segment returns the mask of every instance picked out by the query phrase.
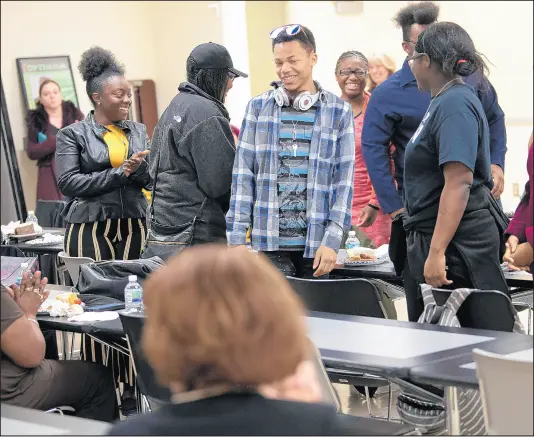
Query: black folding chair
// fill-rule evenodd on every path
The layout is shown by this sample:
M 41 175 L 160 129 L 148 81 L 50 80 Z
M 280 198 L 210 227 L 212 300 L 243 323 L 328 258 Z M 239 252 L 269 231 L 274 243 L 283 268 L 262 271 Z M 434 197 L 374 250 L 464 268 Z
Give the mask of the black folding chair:
M 141 347 L 141 338 L 144 321 L 144 315 L 133 313 L 123 313 L 119 313 L 124 330 L 126 336 L 136 378 L 136 386 L 141 395 L 138 399 L 139 412 L 149 412 L 161 405 L 170 402 L 171 394 L 170 390 L 166 387 L 161 386 L 157 381 L 153 370 L 143 353 Z
M 303 301 L 308 310 L 348 315 L 373 317 L 387 319 L 387 314 L 381 299 L 380 293 L 373 283 L 366 279 L 346 279 L 322 280 L 304 279 L 292 277 L 286 277 L 294 290 Z M 358 372 L 327 367 L 326 370 L 331 381 L 338 383 L 352 385 L 360 392 L 363 386 L 370 417 L 380 417 L 372 415 L 370 398 L 376 391 L 378 387 L 388 386 L 389 390 L 388 409 L 388 421 L 391 417 L 392 388 L 390 381 L 379 377 Z

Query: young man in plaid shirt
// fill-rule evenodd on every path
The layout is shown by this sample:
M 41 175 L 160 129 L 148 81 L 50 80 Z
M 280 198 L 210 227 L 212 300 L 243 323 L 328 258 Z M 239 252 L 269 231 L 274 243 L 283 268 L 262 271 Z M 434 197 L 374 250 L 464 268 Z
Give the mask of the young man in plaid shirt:
M 234 163 L 230 207 L 227 216 L 227 241 L 231 246 L 245 245 L 247 229 L 252 228 L 252 248 L 265 253 L 284 274 L 301 277 L 319 277 L 327 274 L 334 268 L 344 232 L 351 225 L 351 213 L 355 149 L 352 111 L 350 105 L 335 95 L 323 89 L 312 79 L 312 70 L 317 61 L 315 38 L 308 28 L 298 25 L 288 25 L 272 30 L 271 36 L 276 69 L 280 82 L 270 84 L 275 88 L 252 99 L 248 104 L 239 139 Z

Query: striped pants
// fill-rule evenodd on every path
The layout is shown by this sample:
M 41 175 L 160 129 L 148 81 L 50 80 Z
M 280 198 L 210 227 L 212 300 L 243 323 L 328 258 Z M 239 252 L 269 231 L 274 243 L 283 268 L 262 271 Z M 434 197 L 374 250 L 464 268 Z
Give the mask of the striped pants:
M 109 260 L 118 260 L 139 259 L 146 237 L 146 225 L 144 219 L 125 218 L 123 219 L 111 219 L 90 223 L 67 223 L 65 243 L 65 251 L 68 256 L 83 257 L 89 257 L 96 261 Z
M 89 223 L 69 223 L 66 228 L 65 251 L 68 256 L 87 257 L 94 259 L 94 261 L 139 259 L 145 243 L 146 231 L 145 219 L 108 219 L 104 221 Z M 131 359 L 112 349 L 107 354 L 106 348 L 100 343 L 95 342 L 92 338 L 82 334 L 82 347 L 81 356 L 83 360 L 103 364 L 112 368 L 116 383 L 123 383 L 125 387 L 131 387 L 133 383 L 133 371 Z M 124 342 L 123 346 L 128 348 L 127 344 Z

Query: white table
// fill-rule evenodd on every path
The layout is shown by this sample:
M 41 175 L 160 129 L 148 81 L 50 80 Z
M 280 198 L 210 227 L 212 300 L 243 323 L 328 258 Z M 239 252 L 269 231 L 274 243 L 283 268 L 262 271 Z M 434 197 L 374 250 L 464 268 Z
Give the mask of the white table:
M 475 364 L 472 360 L 472 352 L 460 354 L 454 354 L 437 361 L 410 369 L 410 379 L 415 382 L 443 386 L 445 394 L 445 401 L 447 408 L 447 425 L 450 435 L 458 435 L 460 431 L 460 420 L 457 391 L 458 387 L 478 389 L 478 381 Z M 481 344 L 476 347 L 485 351 L 499 354 L 505 357 L 533 361 L 533 336 L 521 334 L 512 334 L 514 338 L 499 338 L 494 341 Z
M 470 353 L 473 348 L 492 341 L 496 338 L 511 339 L 515 334 L 502 332 L 437 326 L 383 319 L 316 312 L 310 312 L 307 321 L 310 339 L 320 351 L 323 361 L 331 367 L 373 373 L 389 378 L 408 378 L 410 368 L 445 358 L 453 354 Z
M 406 387 L 414 373 L 413 369 L 430 373 L 430 379 L 418 378 L 413 381 L 445 386 L 445 400 L 448 409 L 447 416 L 449 429 L 454 433 L 459 423 L 458 409 L 455 408 L 457 376 L 452 376 L 446 380 L 437 380 L 445 375 L 458 367 L 442 365 L 448 360 L 470 357 L 474 348 L 498 352 L 515 352 L 532 347 L 532 336 L 506 332 L 446 327 L 433 325 L 382 319 L 315 312 L 310 312 L 307 320 L 310 339 L 319 350 L 323 361 L 330 367 L 372 373 Z M 460 369 L 472 380 L 477 384 L 474 369 Z M 443 401 L 437 395 L 436 400 Z M 468 358 L 463 364 L 472 360 Z

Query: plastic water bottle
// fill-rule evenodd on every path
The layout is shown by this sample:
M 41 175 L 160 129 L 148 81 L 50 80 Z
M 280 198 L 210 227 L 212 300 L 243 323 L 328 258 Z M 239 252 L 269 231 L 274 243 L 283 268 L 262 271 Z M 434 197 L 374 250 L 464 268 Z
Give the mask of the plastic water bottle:
M 348 237 L 345 244 L 345 249 L 347 250 L 355 248 L 360 247 L 360 242 L 358 238 L 356 236 L 356 232 L 354 231 L 349 231 Z
M 128 277 L 129 282 L 126 286 L 124 291 L 125 301 L 125 310 L 128 312 L 143 312 L 143 291 L 141 285 L 137 281 L 137 275 L 132 275 Z
M 38 221 L 38 220 L 35 214 L 34 215 L 34 211 L 28 211 L 28 215 L 26 219 L 25 223 L 33 223 L 34 225 L 34 230 L 37 231 Z
M 24 262 L 25 263 L 21 263 L 20 268 L 20 274 L 17 278 L 16 281 L 16 285 L 20 287 L 20 286 L 24 273 L 29 272 L 30 272 L 29 266 L 28 263 Z

